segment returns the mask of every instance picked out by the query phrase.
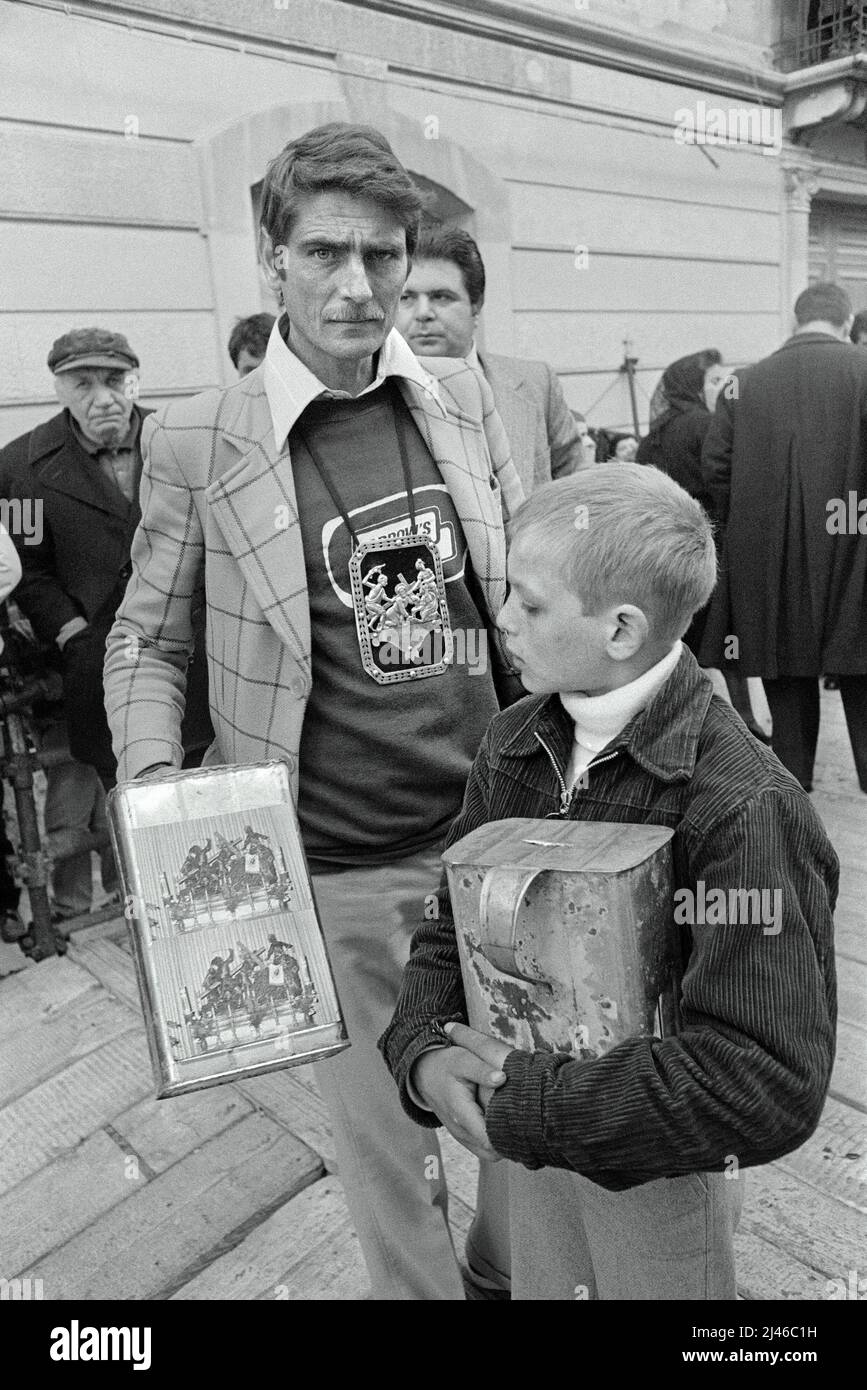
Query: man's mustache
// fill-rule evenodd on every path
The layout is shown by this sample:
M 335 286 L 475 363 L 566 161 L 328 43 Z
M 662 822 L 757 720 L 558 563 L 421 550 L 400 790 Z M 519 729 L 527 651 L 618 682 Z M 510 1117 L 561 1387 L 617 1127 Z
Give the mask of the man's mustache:
M 385 317 L 384 313 L 371 313 L 368 311 L 345 311 L 338 314 L 333 314 L 328 317 L 326 321 L 337 323 L 344 322 L 348 323 L 365 322 L 380 322 L 384 321 Z

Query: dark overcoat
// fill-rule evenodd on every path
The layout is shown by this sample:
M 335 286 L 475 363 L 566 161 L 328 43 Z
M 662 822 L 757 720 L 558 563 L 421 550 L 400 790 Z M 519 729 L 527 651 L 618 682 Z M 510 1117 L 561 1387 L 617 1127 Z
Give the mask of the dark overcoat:
M 141 517 L 137 495 L 131 502 L 107 481 L 92 457 L 83 449 L 72 428 L 70 413 L 65 410 L 0 450 L 0 497 L 30 499 L 40 523 L 34 543 L 25 536 L 15 536 L 24 571 L 14 598 L 42 642 L 53 645 L 62 627 L 73 617 L 85 617 L 90 627 L 66 644 L 61 659 L 64 678 L 64 699 L 71 751 L 81 761 L 91 763 L 108 779 L 115 769 L 103 704 L 102 672 L 106 638 L 131 573 L 130 554 L 132 540 Z M 185 734 L 190 744 L 210 742 L 203 633 L 199 634 L 201 658 L 194 666 L 201 678 L 188 694 L 188 718 Z M 150 412 L 134 406 L 139 422 Z
M 726 655 L 736 655 L 740 674 L 767 678 L 867 673 L 867 536 L 855 529 L 837 535 L 834 517 L 844 503 L 851 513 L 851 494 L 867 499 L 867 352 L 829 334 L 812 332 L 794 335 L 769 357 L 740 373 L 721 395 L 703 448 L 702 470 L 714 511 L 723 526 L 721 576 L 713 598 L 700 653 L 701 664 L 718 666 Z
M 119 606 L 130 570 L 130 547 L 141 515 L 137 498 L 129 503 L 108 481 L 74 434 L 69 413 L 65 410 L 0 450 L 0 491 L 4 496 L 29 498 L 41 511 L 41 528 L 36 544 L 17 536 L 24 574 L 15 596 L 41 641 L 52 644 L 65 623 L 77 616 L 98 624 L 101 611 L 112 604 Z M 140 420 L 149 412 L 133 407 Z
M 713 510 L 701 472 L 701 462 L 703 445 L 711 423 L 711 414 L 697 401 L 692 408 L 683 410 L 676 414 L 661 427 L 657 438 L 652 433 L 641 440 L 636 457 L 638 463 L 651 465 L 666 473 L 709 511 Z

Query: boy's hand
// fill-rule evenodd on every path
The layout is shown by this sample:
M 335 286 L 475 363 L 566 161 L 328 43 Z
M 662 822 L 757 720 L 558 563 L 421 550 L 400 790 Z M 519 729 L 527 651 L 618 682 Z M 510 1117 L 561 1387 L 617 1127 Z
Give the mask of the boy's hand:
M 505 1060 L 516 1048 L 489 1035 L 484 1034 L 457 1022 L 446 1023 L 444 1029 L 453 1044 L 470 1051 L 482 1061 L 487 1063 L 496 1070 L 501 1070 Z
M 492 1036 L 481 1033 L 465 1025 L 457 1023 L 447 1023 L 444 1029 L 454 1044 L 472 1053 L 484 1062 L 499 1070 L 507 1057 L 515 1048 L 500 1041 Z M 486 1113 L 488 1103 L 495 1088 L 489 1084 L 479 1084 L 479 1099 L 482 1110 Z
M 424 1052 L 412 1069 L 412 1085 L 449 1131 L 459 1142 L 477 1157 L 489 1161 L 498 1161 L 501 1157 L 492 1149 L 486 1134 L 483 1112 L 476 1099 L 477 1087 L 493 1088 L 504 1083 L 506 1078 L 503 1072 L 486 1064 L 473 1053 L 458 1045 Z

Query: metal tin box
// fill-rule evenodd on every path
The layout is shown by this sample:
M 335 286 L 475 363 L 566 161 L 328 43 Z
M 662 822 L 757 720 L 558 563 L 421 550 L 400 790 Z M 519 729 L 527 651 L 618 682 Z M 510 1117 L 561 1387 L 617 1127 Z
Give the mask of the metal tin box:
M 670 841 L 672 831 L 659 826 L 594 822 L 512 819 L 488 823 L 457 842 L 444 852 L 471 1026 L 523 1049 L 565 1051 L 583 1059 L 597 1057 L 628 1037 L 675 1031 L 679 944 L 673 920 Z
M 164 1097 L 330 1056 L 348 1045 L 303 853 L 285 764 L 273 762 L 241 767 L 219 767 L 174 773 L 158 779 L 121 784 L 109 796 L 110 827 L 121 878 L 158 1097 Z

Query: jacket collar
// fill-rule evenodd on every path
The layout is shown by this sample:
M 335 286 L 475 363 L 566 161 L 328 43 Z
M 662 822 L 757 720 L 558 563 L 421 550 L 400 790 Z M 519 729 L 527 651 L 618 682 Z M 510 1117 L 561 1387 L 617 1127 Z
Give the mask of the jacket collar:
M 28 460 L 30 465 L 34 465 L 46 457 L 63 449 L 72 448 L 86 457 L 72 429 L 71 417 L 65 408 L 58 414 L 39 426 L 31 432 L 28 449 Z
M 777 352 L 785 351 L 805 344 L 816 345 L 832 345 L 848 347 L 854 346 L 847 341 L 844 341 L 833 334 L 824 332 L 813 331 L 806 333 L 795 333 L 778 348 Z
M 94 456 L 87 452 L 73 428 L 72 416 L 65 410 L 32 432 L 29 447 L 29 465 L 45 464 L 38 473 L 41 484 L 83 503 L 115 516 L 126 524 L 135 524 L 139 515 L 137 498 L 130 502 L 104 478 Z M 141 418 L 148 413 L 135 406 L 136 428 L 136 444 L 140 436 Z
M 713 694 L 713 685 L 688 649 L 684 648 L 677 666 L 649 704 L 633 718 L 611 742 L 610 749 L 623 749 L 647 772 L 665 782 L 687 781 L 694 773 L 699 737 Z M 525 757 L 539 754 L 539 744 L 536 733 L 550 738 L 565 762 L 572 743 L 573 725 L 557 694 L 538 698 L 530 702 L 526 715 L 516 732 L 503 745 L 502 752 L 510 756 Z
M 306 587 L 295 585 L 287 592 L 287 576 L 305 574 L 302 540 L 287 437 L 277 444 L 266 390 L 264 366 L 258 368 L 218 395 L 214 426 L 235 452 L 214 461 L 214 473 L 204 495 L 231 550 L 270 622 L 308 675 L 311 661 L 310 615 Z M 524 497 L 511 460 L 499 470 L 499 487 L 493 487 L 490 469 L 481 451 L 470 451 L 455 422 L 465 422 L 468 433 L 483 434 L 483 422 L 467 417 L 451 378 L 466 377 L 469 369 L 463 359 L 426 359 L 431 371 L 419 365 L 406 374 L 396 372 L 398 387 L 444 480 L 466 532 L 469 550 L 492 620 L 505 599 L 505 542 L 500 501 L 509 515 Z M 274 545 L 276 517 L 282 518 L 280 545 Z M 418 361 L 403 343 L 412 363 Z M 396 351 L 403 358 L 400 338 Z

